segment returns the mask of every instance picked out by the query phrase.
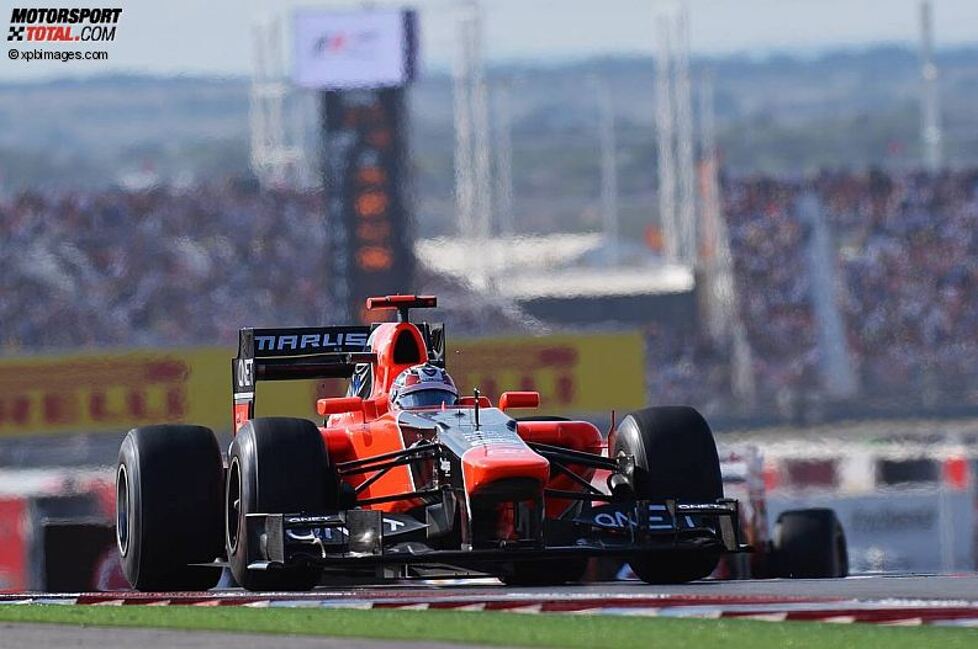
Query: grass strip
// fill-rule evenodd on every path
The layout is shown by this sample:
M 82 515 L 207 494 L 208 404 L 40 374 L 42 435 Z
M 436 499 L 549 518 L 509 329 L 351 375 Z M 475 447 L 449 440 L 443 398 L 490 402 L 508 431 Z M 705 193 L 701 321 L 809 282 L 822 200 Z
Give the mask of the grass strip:
M 950 649 L 978 646 L 978 630 L 934 627 L 891 628 L 865 624 L 840 625 L 821 623 L 656 618 L 628 616 L 549 614 L 533 615 L 499 612 L 364 610 L 314 608 L 170 607 L 132 606 L 0 605 L 0 622 L 51 623 L 87 626 L 156 628 L 272 634 L 290 634 L 401 640 L 427 640 L 482 645 L 583 648 L 612 647 L 616 649 L 666 647 L 673 649 L 715 647 L 734 649 L 859 647 L 863 649 L 916 649 L 932 646 Z

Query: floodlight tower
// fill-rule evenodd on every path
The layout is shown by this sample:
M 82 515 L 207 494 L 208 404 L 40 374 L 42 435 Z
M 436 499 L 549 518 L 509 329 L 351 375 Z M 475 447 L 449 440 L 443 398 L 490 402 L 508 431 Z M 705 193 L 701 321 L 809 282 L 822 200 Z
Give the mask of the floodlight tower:
M 655 60 L 655 98 L 658 178 L 658 203 L 666 256 L 670 261 L 676 261 L 680 256 L 676 203 L 676 188 L 674 138 L 674 125 L 675 119 L 672 95 L 673 86 L 671 77 L 672 37 L 668 15 L 660 11 L 655 15 L 655 23 L 657 39 L 657 48 Z
M 282 26 L 279 18 L 266 18 L 255 23 L 253 27 L 253 60 L 250 99 L 251 166 L 262 187 L 293 186 L 309 185 L 312 176 L 303 147 L 296 144 L 297 138 L 293 128 L 287 128 L 287 121 L 293 121 L 292 127 L 300 120 L 287 120 L 286 116 L 290 103 L 291 88 L 285 78 L 282 39 Z
M 719 156 L 715 140 L 715 123 L 713 81 L 711 77 L 705 75 L 700 84 L 699 101 L 701 164 L 701 221 L 699 231 L 700 248 L 703 252 L 701 260 L 702 275 L 705 284 L 706 326 L 711 338 L 718 343 L 727 342 L 735 315 L 731 251 L 722 212 L 719 177 Z
M 473 1 L 474 17 L 471 31 L 473 63 L 472 68 L 472 119 L 474 134 L 473 170 L 475 177 L 476 215 L 477 237 L 481 242 L 490 237 L 492 206 L 491 148 L 489 122 L 488 91 L 483 60 L 483 39 L 482 10 L 479 2 Z
M 922 91 L 921 104 L 921 114 L 922 142 L 924 150 L 924 162 L 928 171 L 935 173 L 939 171 L 943 163 L 942 134 L 939 103 L 938 70 L 934 58 L 934 45 L 932 5 L 930 0 L 922 0 L 920 4 L 920 46 Z
M 492 206 L 491 148 L 489 126 L 488 92 L 483 63 L 482 9 L 478 0 L 458 0 L 458 46 L 453 87 L 456 137 L 455 169 L 457 208 L 459 212 L 460 238 L 467 239 L 474 249 L 483 249 L 490 235 Z M 491 280 L 486 272 L 484 255 L 477 255 L 476 260 L 481 267 L 476 269 L 479 281 L 491 287 Z
M 705 283 L 706 298 L 707 330 L 716 345 L 730 349 L 732 393 L 745 412 L 750 412 L 756 403 L 756 381 L 753 368 L 753 353 L 740 311 L 729 236 L 723 211 L 720 181 L 720 154 L 716 139 L 714 92 L 713 78 L 706 74 L 702 81 L 699 96 L 699 104 L 702 163 L 702 198 L 697 240 L 702 253 L 700 264 Z
M 595 76 L 592 81 L 597 101 L 601 158 L 601 200 L 605 247 L 605 262 L 610 265 L 618 264 L 619 234 L 617 154 L 617 146 L 614 109 L 611 91 L 605 79 Z
M 504 79 L 495 85 L 494 100 L 495 130 L 496 191 L 495 202 L 498 229 L 498 233 L 503 236 L 512 236 L 515 232 L 513 205 L 512 146 L 511 79 Z
M 470 51 L 471 41 L 469 34 L 474 17 L 470 3 L 464 1 L 460 3 L 457 25 L 457 51 L 453 64 L 453 104 L 455 145 L 454 164 L 456 205 L 460 238 L 471 234 L 474 221 L 475 205 L 475 193 L 473 171 L 473 144 L 471 102 L 471 68 L 473 64 L 473 57 Z
M 689 62 L 688 12 L 685 3 L 674 0 L 665 0 L 655 6 L 654 17 L 657 39 L 656 64 L 656 116 L 659 206 L 667 259 L 693 268 L 697 259 L 696 227 L 695 172 Z
M 677 223 L 678 227 L 680 258 L 687 266 L 696 267 L 698 259 L 696 202 L 695 197 L 695 172 L 693 134 L 693 124 L 689 64 L 689 24 L 687 7 L 684 2 L 676 9 L 674 22 L 675 44 L 675 65 L 673 77 L 675 86 L 675 116 L 676 156 L 678 188 Z

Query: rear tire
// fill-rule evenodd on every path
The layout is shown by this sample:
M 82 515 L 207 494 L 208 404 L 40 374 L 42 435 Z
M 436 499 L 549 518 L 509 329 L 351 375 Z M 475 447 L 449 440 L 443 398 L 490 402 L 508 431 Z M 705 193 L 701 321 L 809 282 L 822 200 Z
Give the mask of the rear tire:
M 773 543 L 774 558 L 778 576 L 790 578 L 838 578 L 848 576 L 848 560 L 846 539 L 842 526 L 833 510 L 825 508 L 784 511 L 776 521 Z
M 238 432 L 231 446 L 227 476 L 225 515 L 225 542 L 231 571 L 236 581 L 247 590 L 259 591 L 276 590 L 291 591 L 312 589 L 318 584 L 322 571 L 314 566 L 292 566 L 262 570 L 249 570 L 249 540 L 245 531 L 245 518 L 248 513 L 322 513 L 337 510 L 338 484 L 331 479 L 327 452 L 319 429 L 309 420 L 279 417 L 254 419 L 246 423 Z
M 711 502 L 724 497 L 719 461 L 712 432 L 702 415 L 693 408 L 681 406 L 643 408 L 626 416 L 616 430 L 611 445 L 611 458 L 620 454 L 631 455 L 635 458 L 635 469 L 631 481 L 636 497 L 642 500 L 658 500 L 673 499 L 690 502 Z M 708 577 L 719 562 L 719 550 L 701 551 L 675 550 L 630 557 L 629 564 L 636 575 L 646 583 L 661 584 L 682 583 Z
M 209 428 L 183 425 L 158 425 L 133 429 L 127 434 L 120 448 L 116 486 L 116 538 L 124 574 L 134 589 L 145 591 L 198 591 L 213 588 L 220 578 L 222 569 L 187 565 L 194 563 L 209 563 L 218 558 L 222 550 L 221 512 L 223 468 L 220 450 L 213 432 Z

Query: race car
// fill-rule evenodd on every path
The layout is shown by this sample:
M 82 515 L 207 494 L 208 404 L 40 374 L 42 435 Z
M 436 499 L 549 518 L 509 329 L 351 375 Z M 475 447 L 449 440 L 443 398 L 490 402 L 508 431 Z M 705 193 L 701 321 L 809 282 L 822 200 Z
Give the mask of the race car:
M 792 509 L 781 512 L 774 523 L 773 534 L 769 532 L 769 522 L 763 456 L 759 448 L 751 444 L 727 449 L 720 456 L 720 461 L 725 493 L 736 497 L 741 505 L 741 529 L 746 541 L 754 548 L 754 552 L 723 558 L 714 577 L 736 579 L 761 578 L 837 578 L 849 576 L 849 566 L 847 541 L 844 529 L 835 511 L 825 507 Z
M 719 458 L 725 496 L 735 498 L 739 505 L 741 535 L 752 551 L 724 555 L 709 578 L 717 580 L 784 578 L 841 578 L 850 575 L 846 535 L 836 512 L 828 508 L 800 508 L 780 512 L 771 531 L 769 524 L 763 457 L 759 447 L 748 445 L 724 448 L 722 444 Z M 634 572 L 619 558 L 602 557 L 592 561 L 587 576 L 594 581 L 634 578 Z M 591 482 L 598 487 L 607 477 L 607 472 L 597 470 Z
M 725 498 L 716 446 L 707 421 L 691 407 L 657 406 L 631 412 L 611 429 L 607 441 L 592 423 L 539 416 L 513 418 L 513 411 L 539 407 L 538 392 L 504 391 L 495 406 L 475 388 L 462 393 L 446 371 L 444 326 L 410 321 L 411 310 L 437 306 L 434 296 L 394 295 L 367 299 L 367 310 L 395 310 L 396 321 L 364 326 L 242 329 L 232 367 L 234 436 L 225 460 L 212 430 L 192 425 L 160 425 L 132 429 L 122 442 L 116 476 L 116 538 L 126 579 L 139 590 L 199 590 L 214 587 L 226 565 L 239 585 L 250 590 L 307 590 L 336 574 L 398 576 L 443 574 L 496 576 L 507 584 L 556 584 L 580 580 L 590 557 L 620 557 L 640 579 L 650 583 L 681 583 L 710 576 L 722 556 L 751 551 L 741 540 L 738 501 Z M 323 420 L 255 417 L 256 386 L 263 381 L 340 378 L 349 380 L 347 396 L 319 399 L 315 407 Z M 597 487 L 591 481 L 599 470 L 606 476 Z

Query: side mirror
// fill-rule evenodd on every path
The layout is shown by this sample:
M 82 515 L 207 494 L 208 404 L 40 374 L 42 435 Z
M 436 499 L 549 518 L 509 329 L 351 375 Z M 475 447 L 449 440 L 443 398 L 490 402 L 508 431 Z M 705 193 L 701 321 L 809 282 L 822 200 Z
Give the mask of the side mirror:
M 539 392 L 533 391 L 509 391 L 503 393 L 499 400 L 499 406 L 500 410 L 505 411 L 509 409 L 536 408 L 540 406 L 540 396 Z
M 374 398 L 364 400 L 363 405 L 364 414 L 367 419 L 373 419 L 378 417 L 389 410 L 389 397 L 385 394 L 381 394 Z
M 317 413 L 322 416 L 347 413 L 361 411 L 363 408 L 363 399 L 357 395 L 353 397 L 343 397 L 325 398 L 317 400 Z

